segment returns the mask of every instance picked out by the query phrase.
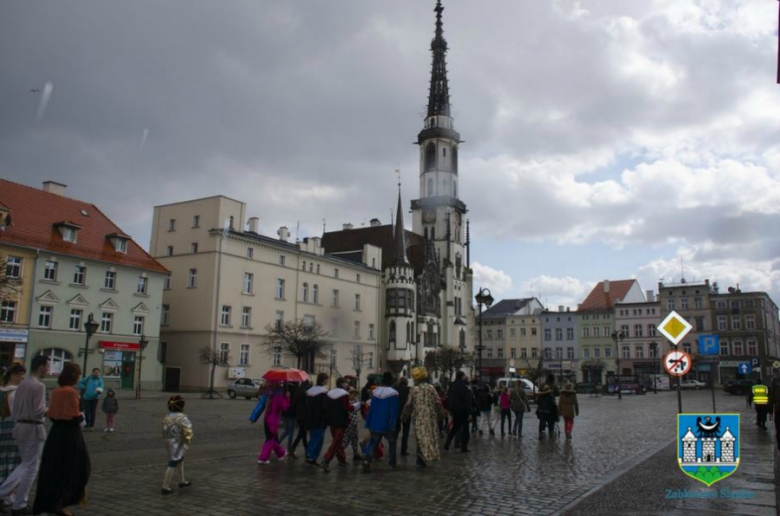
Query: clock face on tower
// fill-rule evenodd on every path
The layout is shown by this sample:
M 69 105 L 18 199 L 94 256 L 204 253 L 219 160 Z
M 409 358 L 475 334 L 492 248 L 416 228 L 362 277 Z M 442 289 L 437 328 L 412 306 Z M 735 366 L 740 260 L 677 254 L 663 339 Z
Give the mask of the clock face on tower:
M 436 218 L 436 210 L 434 209 L 426 209 L 423 213 L 423 221 L 428 223 L 435 222 Z

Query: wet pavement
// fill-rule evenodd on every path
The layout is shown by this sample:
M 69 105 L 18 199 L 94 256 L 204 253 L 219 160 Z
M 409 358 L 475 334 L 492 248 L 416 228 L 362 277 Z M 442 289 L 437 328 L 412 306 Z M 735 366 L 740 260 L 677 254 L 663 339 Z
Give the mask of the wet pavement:
M 337 467 L 334 463 L 329 474 L 295 460 L 275 461 L 263 467 L 255 463 L 263 429 L 246 421 L 253 402 L 242 400 L 187 400 L 187 411 L 195 427 L 195 437 L 187 463 L 187 475 L 194 485 L 164 498 L 159 492 L 166 460 L 159 428 L 165 405 L 163 400 L 122 401 L 117 434 L 97 432 L 85 435 L 94 465 L 88 507 L 78 509 L 77 514 L 113 515 L 213 514 L 218 515 L 282 514 L 305 509 L 307 514 L 365 514 L 379 511 L 383 514 L 516 514 L 553 515 L 566 509 L 572 514 L 629 514 L 638 505 L 634 514 L 666 514 L 698 507 L 695 502 L 671 503 L 663 499 L 664 489 L 692 483 L 676 466 L 673 447 L 668 446 L 675 440 L 677 403 L 675 393 L 665 392 L 654 395 L 594 398 L 580 395 L 580 416 L 576 421 L 573 440 L 538 438 L 536 417 L 531 414 L 525 418 L 524 439 L 472 436 L 471 453 L 442 452 L 442 460 L 421 471 L 415 467 L 414 456 L 400 458 L 400 468 L 391 470 L 385 461 L 375 463 L 371 474 L 364 474 L 358 466 Z M 774 491 L 771 456 L 772 437 L 767 434 L 752 439 L 743 433 L 743 464 L 734 475 L 714 486 L 754 490 L 762 501 L 740 514 L 774 514 Z M 717 392 L 718 409 L 743 412 L 743 432 L 754 431 L 743 399 Z M 710 392 L 684 392 L 685 412 L 702 412 L 711 409 Z M 769 461 L 750 458 L 769 454 Z

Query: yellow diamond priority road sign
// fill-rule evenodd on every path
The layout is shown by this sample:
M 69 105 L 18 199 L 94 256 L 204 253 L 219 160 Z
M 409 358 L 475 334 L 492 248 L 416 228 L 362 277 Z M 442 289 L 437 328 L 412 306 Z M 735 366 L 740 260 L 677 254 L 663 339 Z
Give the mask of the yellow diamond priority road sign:
M 658 327 L 658 331 L 668 339 L 672 344 L 677 345 L 689 333 L 692 328 L 691 324 L 681 316 L 674 311 L 672 311 L 663 321 Z

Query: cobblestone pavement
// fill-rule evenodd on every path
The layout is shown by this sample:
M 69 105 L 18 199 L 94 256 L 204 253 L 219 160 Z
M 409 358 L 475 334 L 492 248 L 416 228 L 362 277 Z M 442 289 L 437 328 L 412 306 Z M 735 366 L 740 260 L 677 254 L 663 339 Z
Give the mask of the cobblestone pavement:
M 241 400 L 208 401 L 188 400 L 187 410 L 195 426 L 195 439 L 187 463 L 187 473 L 194 486 L 165 497 L 158 494 L 166 460 L 158 428 L 165 406 L 160 400 L 125 401 L 120 413 L 119 432 L 85 434 L 94 464 L 88 508 L 79 509 L 78 514 L 112 515 L 197 514 L 233 515 L 276 514 L 307 508 L 307 514 L 365 514 L 379 510 L 384 514 L 522 514 L 551 515 L 655 454 L 675 439 L 676 394 L 668 391 L 655 395 L 598 398 L 580 397 L 581 415 L 576 421 L 573 441 L 538 439 L 536 417 L 526 417 L 524 439 L 479 437 L 472 438 L 471 453 L 443 452 L 443 460 L 422 471 L 414 467 L 414 456 L 401 458 L 399 469 L 390 470 L 385 461 L 376 463 L 371 474 L 363 474 L 358 466 L 333 467 L 330 474 L 290 459 L 259 467 L 254 459 L 261 440 L 261 427 L 248 425 L 247 418 L 252 403 Z M 707 411 L 711 406 L 708 392 L 684 392 L 685 411 Z M 720 411 L 744 411 L 744 399 L 716 393 Z M 749 474 L 748 468 L 741 467 L 733 477 Z

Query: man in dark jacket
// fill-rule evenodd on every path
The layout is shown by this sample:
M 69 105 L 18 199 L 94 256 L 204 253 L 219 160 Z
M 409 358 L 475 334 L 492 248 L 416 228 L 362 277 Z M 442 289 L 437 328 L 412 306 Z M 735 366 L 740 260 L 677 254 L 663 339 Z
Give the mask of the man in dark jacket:
M 327 423 L 326 418 L 327 397 L 328 389 L 324 386 L 328 381 L 328 375 L 324 373 L 320 373 L 317 377 L 317 385 L 311 388 L 307 391 L 305 423 L 309 433 L 309 441 L 306 451 L 306 463 L 315 467 L 322 449 L 325 429 Z
M 306 425 L 306 410 L 307 392 L 312 386 L 308 379 L 302 383 L 300 387 L 296 390 L 292 405 L 294 405 L 295 411 L 295 416 L 298 428 L 298 433 L 293 442 L 291 447 L 288 451 L 289 456 L 294 459 L 298 459 L 295 453 L 298 444 L 303 441 L 304 451 L 307 447 L 308 443 Z
M 409 455 L 408 450 L 408 443 L 410 431 L 411 421 L 401 422 L 401 415 L 408 400 L 410 390 L 407 377 L 401 377 L 397 383 L 396 390 L 399 394 L 399 415 L 396 430 L 397 432 L 401 433 L 401 456 L 405 456 Z
M 349 402 L 349 394 L 345 389 L 347 382 L 344 378 L 339 378 L 336 383 L 336 388 L 328 392 L 326 419 L 331 429 L 332 442 L 320 465 L 325 472 L 329 472 L 329 464 L 335 455 L 342 467 L 347 465 L 343 442 L 344 436 L 346 429 L 349 424 L 349 412 L 357 411 L 360 407 L 360 401 L 353 404 Z
M 447 437 L 444 448 L 448 452 L 451 441 L 457 436 L 460 436 L 461 452 L 468 452 L 467 447 L 470 435 L 468 429 L 469 416 L 473 410 L 473 404 L 474 404 L 472 392 L 466 382 L 464 371 L 458 371 L 456 374 L 456 379 L 449 388 L 447 399 L 448 409 L 453 414 L 453 425 L 451 430 Z

